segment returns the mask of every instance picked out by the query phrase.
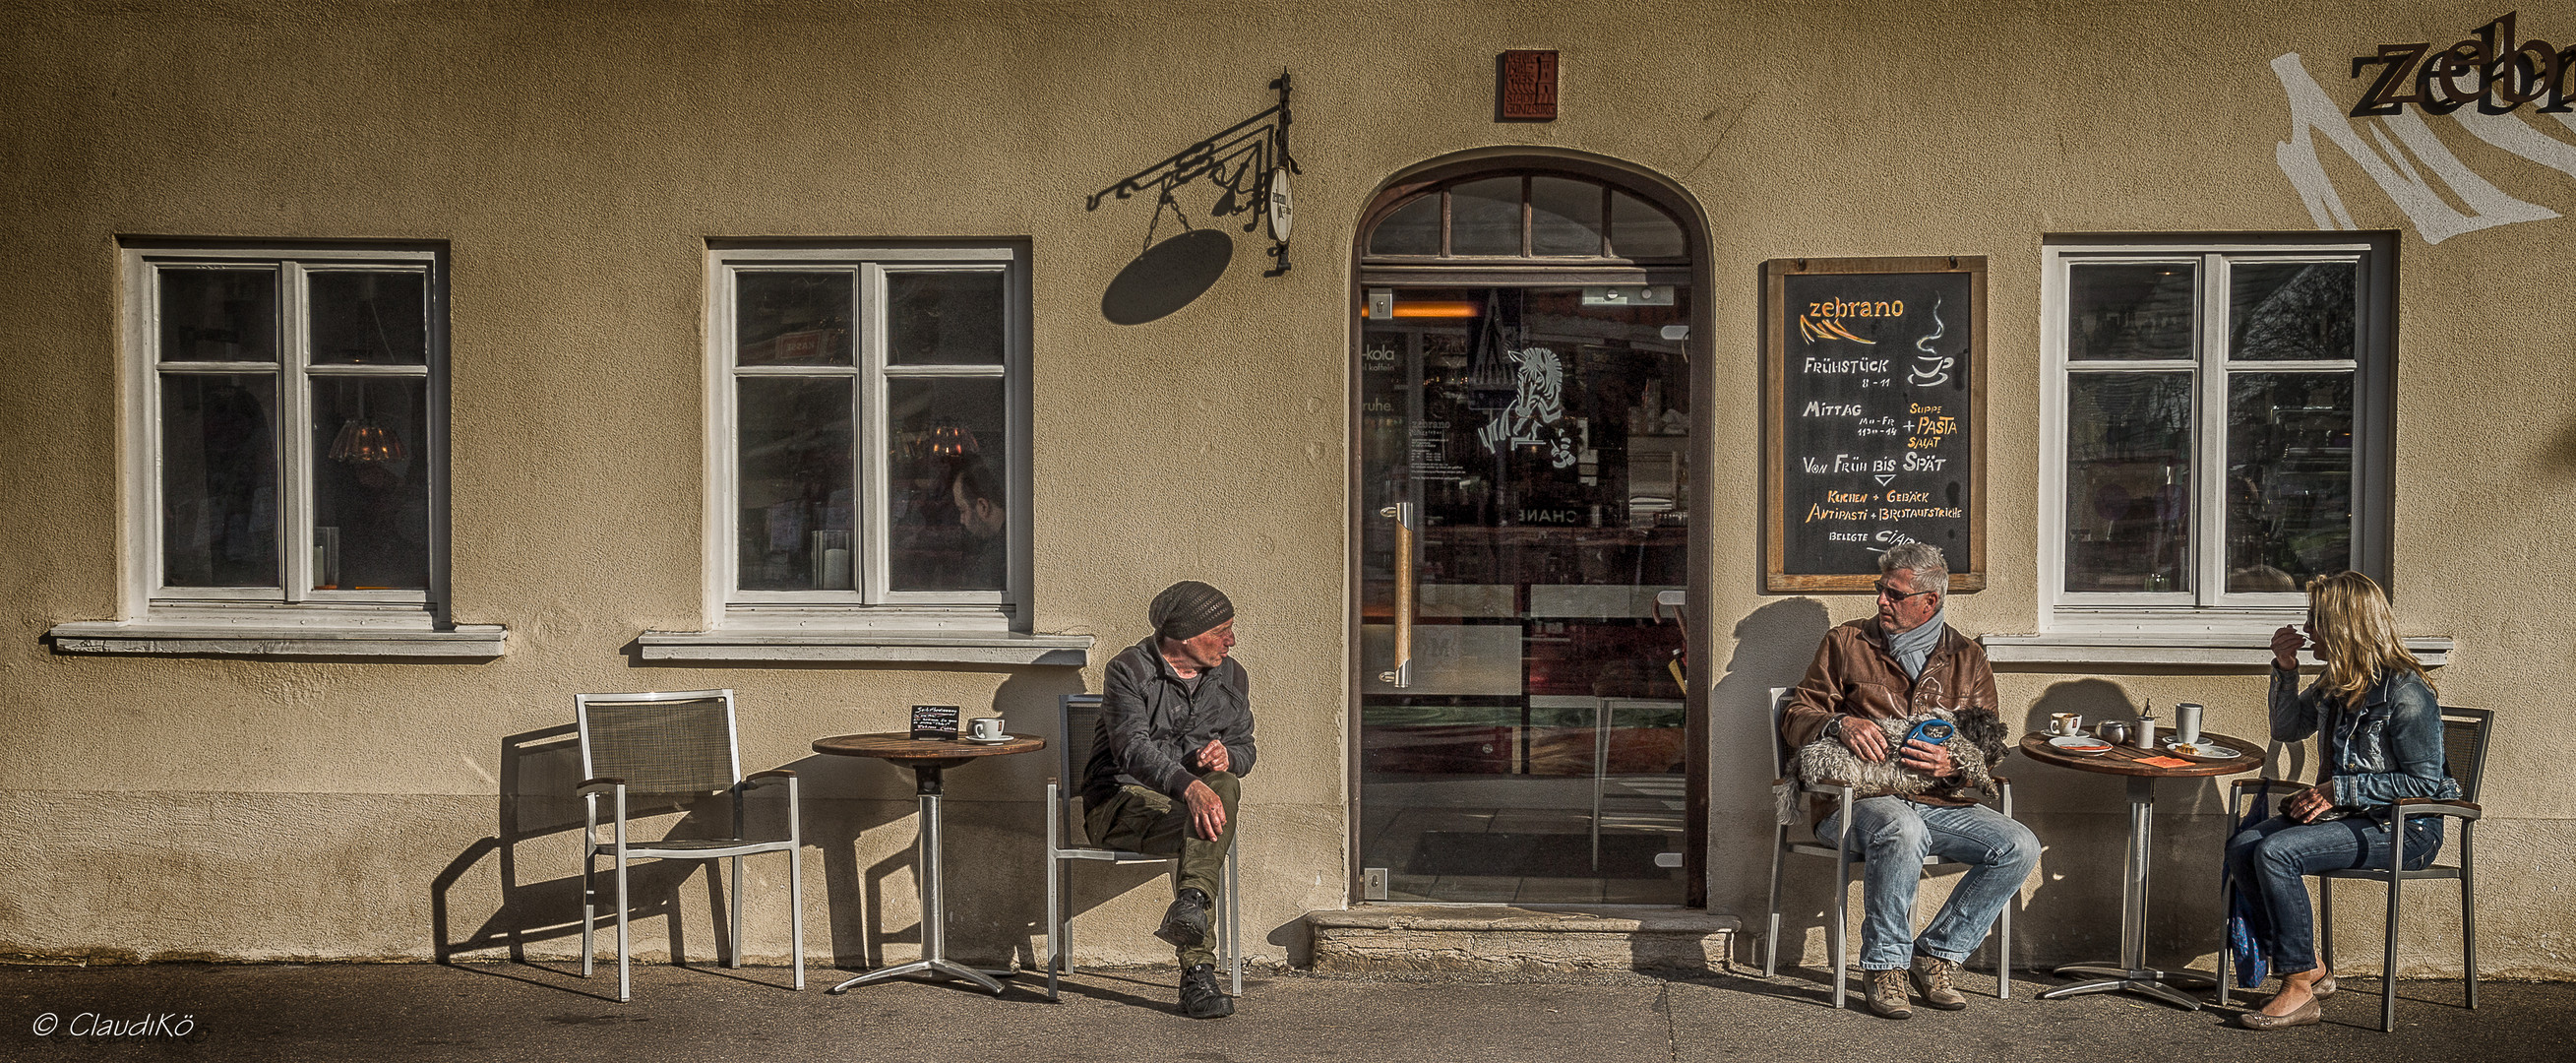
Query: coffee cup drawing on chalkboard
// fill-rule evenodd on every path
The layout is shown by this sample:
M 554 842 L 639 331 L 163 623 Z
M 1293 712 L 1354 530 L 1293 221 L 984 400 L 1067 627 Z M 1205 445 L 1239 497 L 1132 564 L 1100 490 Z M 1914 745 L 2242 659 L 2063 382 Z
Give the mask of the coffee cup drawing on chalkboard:
M 1942 356 L 1929 345 L 1946 334 L 1946 326 L 1940 315 L 1941 301 L 1936 297 L 1931 313 L 1935 331 L 1916 342 L 1914 346 L 1920 353 L 1914 359 L 1915 363 L 1908 377 L 1909 385 L 1920 387 L 1938 386 L 1951 380 L 1948 371 L 1955 363 L 1955 359 Z

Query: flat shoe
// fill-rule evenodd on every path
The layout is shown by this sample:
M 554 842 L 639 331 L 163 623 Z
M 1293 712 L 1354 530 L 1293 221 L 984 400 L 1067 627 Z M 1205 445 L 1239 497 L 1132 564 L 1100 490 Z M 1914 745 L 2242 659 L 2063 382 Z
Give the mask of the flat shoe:
M 2238 1016 L 2239 1024 L 2244 1028 L 2256 1030 L 2270 1030 L 2287 1027 L 2314 1025 L 2321 1022 L 2321 1008 L 2314 998 L 2288 1014 L 2277 1017 L 2266 1015 L 2258 1011 L 2247 1011 Z
M 2321 1000 L 2334 994 L 2338 988 L 2335 978 L 2330 974 L 2311 986 L 2310 990 L 2313 997 Z

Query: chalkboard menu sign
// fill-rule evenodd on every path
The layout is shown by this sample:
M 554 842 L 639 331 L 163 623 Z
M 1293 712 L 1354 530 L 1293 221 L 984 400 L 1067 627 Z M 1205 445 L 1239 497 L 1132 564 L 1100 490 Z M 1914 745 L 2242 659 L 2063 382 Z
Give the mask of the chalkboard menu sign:
M 1984 357 L 1986 262 L 1980 257 L 1773 260 L 1765 264 L 1765 399 L 1766 591 L 1779 592 L 1867 592 L 1878 578 L 1878 554 L 1913 540 L 1941 547 L 1952 570 L 1951 590 L 1978 590 L 1984 587 Z
M 960 706 L 917 704 L 911 707 L 910 737 L 917 739 L 954 740 L 959 732 Z

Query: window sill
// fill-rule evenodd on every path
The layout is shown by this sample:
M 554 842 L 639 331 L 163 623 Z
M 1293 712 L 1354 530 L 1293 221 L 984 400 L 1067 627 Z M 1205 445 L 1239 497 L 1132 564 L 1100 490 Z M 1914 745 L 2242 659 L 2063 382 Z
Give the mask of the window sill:
M 2039 634 L 1987 634 L 1978 639 L 1996 665 L 2117 664 L 2171 665 L 2253 669 L 2267 668 L 2271 660 L 2270 632 L 2128 630 L 2124 631 L 2070 631 Z M 2402 639 L 2407 648 L 2427 667 L 2443 666 L 2455 643 L 2450 636 L 2413 636 Z M 2303 659 L 2313 664 L 2313 654 Z
M 426 613 L 393 616 L 317 611 L 260 610 L 260 616 L 227 616 L 212 610 L 184 615 L 158 615 L 139 621 L 85 621 L 57 624 L 47 632 L 57 652 L 93 654 L 208 655 L 263 657 L 331 657 L 491 659 L 504 655 L 508 630 L 503 625 L 438 625 Z
M 807 661 L 1025 665 L 1087 667 L 1093 635 L 1036 635 L 1005 631 L 852 629 L 839 631 L 728 629 L 703 632 L 646 631 L 636 640 L 641 659 L 649 661 Z

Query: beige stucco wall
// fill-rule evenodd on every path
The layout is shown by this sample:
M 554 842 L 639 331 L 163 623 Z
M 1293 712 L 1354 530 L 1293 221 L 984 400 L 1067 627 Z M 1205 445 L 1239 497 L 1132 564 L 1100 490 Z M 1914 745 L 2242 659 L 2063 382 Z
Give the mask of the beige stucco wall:
M 2489 13 L 2448 4 L 2093 7 L 1849 3 L 1816 5 L 1437 3 L 1301 9 L 1209 4 L 124 5 L 99 11 L 14 3 L 0 14 L 0 239 L 0 457 L 0 720 L 0 952 L 414 958 L 524 930 L 530 953 L 568 955 L 575 845 L 547 792 L 562 779 L 544 749 L 578 691 L 733 686 L 743 694 L 745 765 L 805 772 L 813 959 L 899 959 L 915 947 L 909 787 L 887 768 L 812 756 L 814 736 L 894 727 L 911 701 L 993 702 L 1029 731 L 1140 629 L 1143 600 L 1183 574 L 1232 590 L 1258 688 L 1263 764 L 1247 788 L 1246 911 L 1261 957 L 1289 958 L 1299 914 L 1345 903 L 1349 241 L 1369 195 L 1406 166 L 1464 151 L 1521 146 L 1619 159 L 1687 189 L 1707 214 L 1711 393 L 1697 400 L 1710 549 L 1694 584 L 1712 736 L 1711 908 L 1758 914 L 1768 875 L 1762 689 L 1794 680 L 1818 634 L 1863 602 L 1759 594 L 1758 264 L 1773 257 L 1964 253 L 1988 257 L 1989 590 L 1957 599 L 1951 619 L 1969 632 L 2035 631 L 2039 245 L 2044 232 L 2312 231 L 2311 213 L 2273 160 L 2291 130 L 2273 58 L 2293 51 L 2340 101 L 2346 61 L 2381 41 L 2458 39 Z M 702 626 L 704 240 L 762 236 L 1025 239 L 1033 251 L 1035 631 L 1098 635 L 1092 668 L 646 667 L 629 659 L 638 632 Z M 56 622 L 116 618 L 119 545 L 117 236 L 441 239 L 452 251 L 452 615 L 510 628 L 508 655 L 473 664 L 56 655 L 39 638 Z M 2396 576 L 2405 630 L 2457 637 L 2444 700 L 2504 710 L 2488 789 L 2481 943 L 2489 972 L 2576 975 L 2576 932 L 2555 904 L 2576 877 L 2550 714 L 2569 655 L 2542 546 L 2576 515 L 2576 309 L 2550 296 L 2572 223 L 2538 219 L 2428 243 L 2347 158 L 2321 150 L 2358 226 L 2400 230 Z M 1279 69 L 1296 74 L 1297 269 L 1265 280 L 1260 242 L 1237 232 L 1233 268 L 1192 306 L 1142 327 L 1105 322 L 1099 298 L 1118 270 L 1177 223 L 1141 198 L 1084 209 L 1088 196 L 1261 109 Z M 1038 913 L 1037 756 L 959 770 L 949 787 L 955 947 L 981 959 L 1026 952 Z M 2050 847 L 2019 928 L 2027 958 L 2109 952 L 2123 811 L 2116 782 L 2022 766 L 2020 809 Z M 2003 675 L 2008 714 L 2053 697 L 2208 701 L 2216 730 L 2259 732 L 2258 672 L 2074 667 Z M 2213 787 L 2168 787 L 2157 948 L 2215 946 Z M 1086 874 L 1077 934 L 1086 961 L 1157 959 L 1143 928 L 1160 904 L 1144 872 Z M 1512 46 L 1563 50 L 1563 117 L 1548 125 L 1492 122 L 1493 55 Z M 2571 179 L 2436 124 L 2446 143 L 2505 195 L 2576 211 Z M 2439 887 L 2425 890 L 2409 967 L 2454 968 Z M 784 900 L 755 885 L 749 952 L 785 955 Z M 688 952 L 712 954 L 708 894 L 692 882 L 675 903 Z M 1825 876 L 1801 868 L 1792 920 L 1811 941 Z M 2377 895 L 2355 890 L 2353 943 L 2371 942 Z M 1205 185 L 1180 193 L 1190 225 L 1211 222 Z M 2576 35 L 2540 14 L 2525 33 Z

